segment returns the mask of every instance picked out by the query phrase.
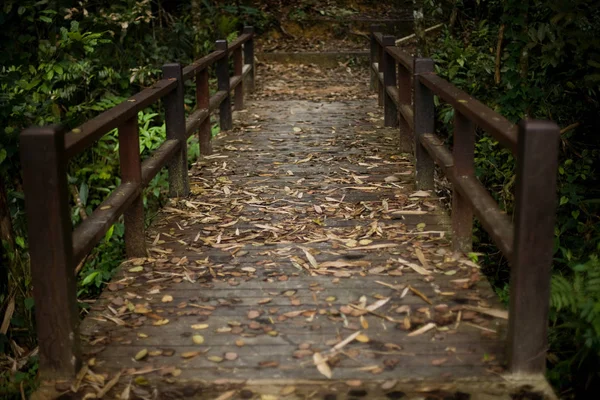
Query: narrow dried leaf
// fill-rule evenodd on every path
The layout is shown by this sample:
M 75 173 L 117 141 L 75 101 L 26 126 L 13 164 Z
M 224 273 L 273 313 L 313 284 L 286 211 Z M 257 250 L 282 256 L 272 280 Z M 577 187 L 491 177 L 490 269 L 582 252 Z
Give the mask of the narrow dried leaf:
M 206 329 L 210 326 L 207 324 L 195 324 L 190 326 L 192 327 L 190 328 L 197 330 L 201 330 Z
M 325 376 L 329 379 L 333 378 L 332 377 L 332 372 L 324 357 L 319 353 L 317 352 L 313 354 L 313 361 L 319 372 Z
M 408 336 L 412 337 L 413 336 L 417 336 L 422 334 L 436 327 L 436 324 L 434 323 L 429 323 L 412 332 L 407 335 Z

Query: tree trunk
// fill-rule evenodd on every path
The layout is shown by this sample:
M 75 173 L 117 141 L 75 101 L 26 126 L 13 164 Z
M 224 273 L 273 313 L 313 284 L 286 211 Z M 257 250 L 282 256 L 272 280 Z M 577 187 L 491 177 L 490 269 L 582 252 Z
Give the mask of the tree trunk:
M 192 18 L 194 33 L 194 57 L 197 58 L 199 57 L 202 49 L 202 41 L 200 35 L 201 30 L 202 26 L 202 15 L 201 11 L 202 1 L 200 0 L 191 0 L 191 8 Z

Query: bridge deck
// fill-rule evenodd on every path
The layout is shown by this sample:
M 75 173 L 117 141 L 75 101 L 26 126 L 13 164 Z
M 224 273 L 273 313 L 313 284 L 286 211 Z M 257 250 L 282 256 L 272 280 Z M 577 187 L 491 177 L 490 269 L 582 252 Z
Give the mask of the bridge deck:
M 268 398 L 268 394 L 295 398 L 399 398 L 405 393 L 423 398 L 424 391 L 434 398 L 474 398 L 499 399 L 520 386 L 502 376 L 505 316 L 494 292 L 475 264 L 450 252 L 448 237 L 449 223 L 441 201 L 433 194 L 414 189 L 410 156 L 397 153 L 397 129 L 385 128 L 374 97 L 339 100 L 347 91 L 333 88 L 334 96 L 320 82 L 322 101 L 253 99 L 244 112 L 237 113 L 236 128 L 214 141 L 214 153 L 192 168 L 192 197 L 171 202 L 165 207 L 148 233 L 151 258 L 125 262 L 81 326 L 90 370 L 110 381 L 120 372 L 113 393 L 128 391 L 143 398 L 158 389 L 159 398 Z M 271 98 L 277 94 L 273 80 L 265 82 Z M 316 367 L 315 354 L 327 361 Z

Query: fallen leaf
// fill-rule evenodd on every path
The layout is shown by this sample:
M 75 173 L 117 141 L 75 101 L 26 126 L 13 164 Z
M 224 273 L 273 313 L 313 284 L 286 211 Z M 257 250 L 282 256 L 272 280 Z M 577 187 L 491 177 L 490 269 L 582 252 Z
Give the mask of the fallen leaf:
M 319 372 L 325 376 L 329 379 L 333 378 L 332 377 L 332 373 L 331 369 L 321 354 L 317 352 L 313 354 L 313 361 Z
M 173 297 L 170 295 L 167 295 L 163 296 L 163 297 L 161 301 L 164 303 L 170 302 L 173 301 Z
M 407 335 L 408 336 L 412 337 L 413 336 L 417 336 L 437 327 L 435 323 L 429 323 L 412 332 Z
M 207 324 L 195 324 L 190 326 L 192 327 L 190 328 L 197 330 L 201 330 L 206 329 L 210 326 Z
M 139 351 L 138 351 L 134 358 L 135 358 L 136 361 L 140 361 L 147 357 L 148 355 L 148 349 L 143 349 Z
M 201 335 L 193 335 L 192 339 L 195 344 L 199 345 L 203 344 L 205 340 L 203 336 Z
M 358 336 L 357 334 L 356 340 L 362 343 L 367 343 L 371 340 L 367 336 L 363 334 L 359 334 Z

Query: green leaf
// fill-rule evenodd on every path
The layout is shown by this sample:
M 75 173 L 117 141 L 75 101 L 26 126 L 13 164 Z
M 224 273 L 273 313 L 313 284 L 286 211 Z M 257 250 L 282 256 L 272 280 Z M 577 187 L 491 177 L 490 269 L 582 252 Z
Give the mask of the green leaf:
M 89 192 L 89 185 L 88 187 L 87 183 L 83 182 L 80 186 L 79 192 L 79 196 L 81 201 L 84 206 L 88 204 L 87 203 Z
M 104 240 L 107 242 L 112 238 L 114 231 L 114 226 L 113 224 L 107 232 L 106 232 Z
M 84 286 L 88 285 L 93 282 L 96 277 L 101 272 L 97 271 L 95 271 L 86 276 L 82 282 L 83 287 Z
M 0 149 L 0 164 L 2 164 L 2 163 L 7 157 L 7 153 L 5 149 Z
M 25 242 L 23 237 L 19 236 L 16 236 L 18 237 L 15 237 L 15 243 L 20 247 L 23 249 L 25 249 Z
M 31 310 L 34 306 L 34 299 L 30 297 L 28 297 L 24 299 L 24 304 L 27 310 Z

